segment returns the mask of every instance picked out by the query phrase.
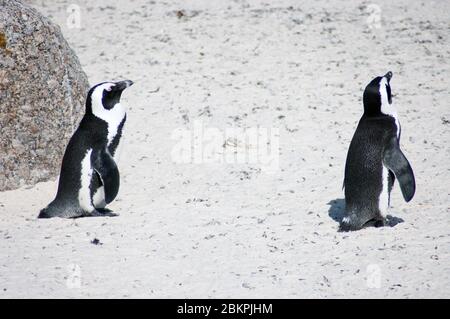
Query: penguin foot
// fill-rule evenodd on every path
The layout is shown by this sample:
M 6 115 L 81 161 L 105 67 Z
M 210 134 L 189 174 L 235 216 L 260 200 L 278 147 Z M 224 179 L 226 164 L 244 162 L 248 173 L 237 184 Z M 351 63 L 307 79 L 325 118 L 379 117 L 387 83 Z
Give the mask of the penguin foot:
M 119 215 L 112 212 L 111 210 L 107 209 L 97 209 L 93 211 L 85 214 L 82 216 L 80 217 L 115 217 L 119 216 Z
M 113 213 L 113 211 L 109 209 L 105 208 L 96 208 L 97 211 L 103 214 L 109 213 Z
M 375 220 L 373 226 L 376 228 L 384 227 L 388 225 L 388 224 L 387 220 L 383 218 L 384 219 Z
M 102 217 L 117 217 L 120 215 L 115 213 L 112 210 L 104 208 L 105 209 L 97 209 L 97 210 L 101 215 L 102 213 Z
M 345 232 L 361 230 L 361 229 L 371 227 L 379 228 L 384 227 L 393 227 L 399 223 L 403 222 L 403 219 L 393 217 L 388 215 L 387 217 L 383 217 L 381 214 L 365 222 L 361 222 L 358 218 L 350 217 L 344 217 L 341 222 L 338 232 Z
M 404 223 L 404 220 L 402 218 L 394 217 L 396 216 L 387 215 L 386 218 L 386 226 L 393 227 L 401 223 Z

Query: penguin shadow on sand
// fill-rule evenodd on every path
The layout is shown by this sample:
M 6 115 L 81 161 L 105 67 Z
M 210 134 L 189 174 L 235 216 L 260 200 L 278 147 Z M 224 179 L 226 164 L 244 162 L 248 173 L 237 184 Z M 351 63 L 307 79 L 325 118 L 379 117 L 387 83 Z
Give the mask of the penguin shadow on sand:
M 340 224 L 345 216 L 345 199 L 341 198 L 337 199 L 334 199 L 327 203 L 330 207 L 328 211 L 328 214 L 331 219 Z M 394 227 L 399 224 L 404 222 L 405 221 L 401 218 L 396 217 L 391 215 L 387 215 L 386 218 L 387 223 L 385 227 Z

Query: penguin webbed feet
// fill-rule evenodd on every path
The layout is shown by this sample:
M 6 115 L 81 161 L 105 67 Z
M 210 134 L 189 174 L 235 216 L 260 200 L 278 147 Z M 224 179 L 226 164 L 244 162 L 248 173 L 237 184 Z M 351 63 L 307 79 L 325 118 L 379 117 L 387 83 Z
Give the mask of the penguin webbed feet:
M 357 231 L 365 228 L 372 227 L 379 228 L 388 226 L 393 227 L 390 219 L 380 216 L 379 217 L 373 218 L 365 222 L 357 222 L 348 217 L 344 217 L 344 218 L 340 224 L 338 232 L 344 232 Z
M 112 210 L 105 208 L 101 209 L 97 209 L 103 217 L 118 217 L 119 215 L 120 214 L 114 213 Z
M 80 217 L 118 217 L 119 215 L 115 213 L 111 210 L 106 208 L 97 208 L 97 209 Z

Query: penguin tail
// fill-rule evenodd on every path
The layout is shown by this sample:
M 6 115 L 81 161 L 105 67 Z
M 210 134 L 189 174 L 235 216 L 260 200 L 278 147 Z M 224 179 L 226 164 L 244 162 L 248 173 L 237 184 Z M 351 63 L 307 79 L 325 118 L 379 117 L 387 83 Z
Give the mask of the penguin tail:
M 60 217 L 62 211 L 64 211 L 64 209 L 58 204 L 57 200 L 56 200 L 51 203 L 45 208 L 41 210 L 39 214 L 38 219 L 48 219 L 58 217 Z
M 39 214 L 38 219 L 48 219 L 53 217 L 55 217 L 51 215 L 48 209 L 49 208 L 44 208 L 46 209 L 42 209 Z
M 69 202 L 61 202 L 57 200 L 50 204 L 45 208 L 41 210 L 38 216 L 38 219 L 63 218 L 69 219 L 82 217 L 87 214 L 79 206 Z

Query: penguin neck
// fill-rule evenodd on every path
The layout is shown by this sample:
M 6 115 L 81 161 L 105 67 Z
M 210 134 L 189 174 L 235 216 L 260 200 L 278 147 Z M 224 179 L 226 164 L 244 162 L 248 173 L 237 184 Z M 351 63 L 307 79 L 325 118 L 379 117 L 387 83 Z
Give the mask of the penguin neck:
M 126 111 L 124 107 L 118 102 L 114 107 L 110 109 L 106 109 L 102 106 L 93 106 L 91 110 L 92 110 L 92 115 L 96 118 L 106 122 L 107 126 L 107 142 L 108 146 L 111 144 L 115 136 L 117 135 L 119 127 L 126 118 Z
M 394 120 L 397 138 L 400 138 L 401 128 L 396 109 L 392 104 L 388 104 L 384 103 L 384 104 L 376 106 L 375 108 L 372 104 L 372 106 L 368 106 L 364 103 L 364 112 L 363 117 L 372 119 L 389 118 Z
M 393 117 L 397 119 L 398 115 L 397 113 L 397 109 L 391 104 L 383 103 L 381 106 L 381 113 L 385 115 L 387 115 Z
M 386 100 L 386 101 L 381 100 L 381 104 L 379 101 L 375 101 L 365 100 L 364 103 L 364 115 L 368 117 L 376 117 L 389 116 L 394 118 L 397 119 L 398 117 L 396 108 Z
M 392 104 L 382 104 L 381 109 L 381 113 L 386 116 L 388 116 L 394 119 L 396 128 L 396 132 L 397 138 L 400 138 L 401 130 L 400 122 L 399 122 L 397 110 Z
M 387 109 L 381 108 L 365 108 L 364 112 L 364 116 L 367 117 L 373 118 L 386 117 L 390 117 L 397 118 L 397 113 L 395 109 L 391 108 Z

